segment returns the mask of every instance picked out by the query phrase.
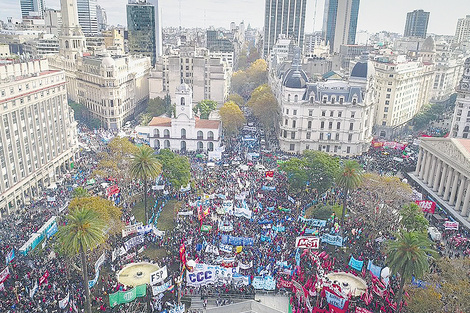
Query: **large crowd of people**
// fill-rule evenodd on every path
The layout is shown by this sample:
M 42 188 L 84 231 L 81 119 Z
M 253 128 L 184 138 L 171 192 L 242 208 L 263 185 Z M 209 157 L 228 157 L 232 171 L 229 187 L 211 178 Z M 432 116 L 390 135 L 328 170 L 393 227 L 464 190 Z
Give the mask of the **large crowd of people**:
M 141 184 L 134 182 L 126 185 L 120 183 L 123 222 L 128 226 L 136 222 L 132 210 L 136 203 L 135 195 L 144 192 L 158 201 L 153 208 L 154 215 L 163 201 L 178 200 L 179 212 L 174 218 L 174 229 L 162 237 L 151 232 L 144 235 L 144 242 L 131 250 L 115 254 L 130 237 L 112 236 L 108 241 L 109 247 L 100 277 L 92 289 L 92 305 L 102 312 L 117 312 L 126 305 L 111 307 L 108 298 L 109 293 L 131 289 L 118 281 L 116 273 L 128 263 L 146 261 L 166 265 L 173 289 L 151 298 L 151 311 L 158 312 L 173 307 L 178 297 L 199 296 L 203 300 L 212 299 L 216 305 L 228 304 L 237 299 L 253 299 L 256 292 L 288 292 L 293 312 L 310 312 L 309 307 L 328 310 L 325 293 L 316 289 L 321 280 L 340 296 L 344 294 L 336 282 L 328 281 L 325 275 L 332 272 L 348 272 L 366 281 L 369 289 L 360 297 L 349 294 L 354 300 L 349 303 L 350 311 L 356 306 L 375 312 L 394 312 L 396 305 L 393 301 L 393 295 L 398 288 L 396 280 L 372 276 L 366 267 L 369 260 L 382 269 L 386 265 L 381 246 L 385 240 L 393 238 L 392 233 L 381 233 L 382 240 L 375 240 L 374 229 L 368 228 L 359 219 L 349 219 L 341 229 L 334 214 L 322 223 L 311 226 L 309 220 L 304 219 L 305 210 L 317 196 L 319 202 L 340 202 L 342 195 L 340 190 L 330 190 L 324 195 L 293 195 L 289 194 L 287 177 L 277 170 L 277 160 L 289 157 L 276 150 L 261 152 L 262 132 L 244 134 L 225 151 L 221 160 L 213 166 L 207 166 L 207 160 L 187 152 L 191 166 L 192 188 L 183 192 L 171 190 L 167 185 L 164 191 L 144 191 Z M 117 133 L 101 131 L 89 132 L 82 126 L 80 138 L 82 143 L 95 148 L 82 150 L 82 158 L 76 162 L 75 167 L 56 188 L 45 191 L 17 214 L 6 217 L 0 221 L 0 254 L 3 260 L 13 249 L 16 255 L 7 266 L 9 275 L 0 286 L 0 312 L 82 312 L 84 308 L 84 291 L 81 271 L 69 257 L 62 254 L 54 246 L 54 236 L 26 255 L 20 254 L 18 250 L 51 216 L 62 216 L 68 211 L 58 212 L 70 199 L 74 188 L 86 185 L 96 164 L 96 150 L 104 149 L 108 140 Z M 417 147 L 410 142 L 404 149 L 370 147 L 370 151 L 357 159 L 367 170 L 384 175 L 394 175 L 415 166 Z M 183 245 L 185 260 L 231 270 L 232 276 L 222 276 L 208 284 L 190 284 L 181 272 L 182 262 L 181 249 Z M 462 230 L 445 232 L 443 237 L 450 248 L 442 251 L 452 257 L 458 257 L 469 252 L 468 234 Z M 314 233 L 318 237 L 342 238 L 340 244 L 323 240 L 314 254 L 296 248 L 296 237 Z M 141 252 L 150 246 L 162 247 L 168 254 L 158 259 L 151 259 Z M 252 281 L 273 279 L 275 286 L 256 289 Z M 89 277 L 94 277 L 95 254 L 89 256 Z M 350 264 L 351 257 L 364 264 L 361 270 L 354 269 Z M 229 241 L 228 236 L 247 239 L 236 243 Z M 180 276 L 183 280 L 182 286 L 174 286 Z M 273 170 L 273 175 L 266 175 L 266 170 Z M 64 224 L 64 219 L 58 219 L 59 226 Z M 262 159 L 263 167 L 255 167 Z M 258 155 L 248 153 L 262 152 Z

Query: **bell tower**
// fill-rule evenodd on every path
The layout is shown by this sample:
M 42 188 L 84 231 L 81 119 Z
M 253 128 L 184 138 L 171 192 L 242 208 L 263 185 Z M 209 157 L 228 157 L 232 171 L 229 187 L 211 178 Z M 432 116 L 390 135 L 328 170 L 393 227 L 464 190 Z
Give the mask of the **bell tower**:
M 59 50 L 61 55 L 65 57 L 65 59 L 73 61 L 81 57 L 86 49 L 86 43 L 84 35 L 79 24 L 78 18 L 77 1 L 75 0 L 61 0 L 62 27 L 59 36 Z
M 194 116 L 192 102 L 192 92 L 191 88 L 185 83 L 183 81 L 179 87 L 178 85 L 176 92 L 175 91 L 176 107 L 176 115 L 177 119 L 182 114 L 186 115 L 189 119 L 193 119 Z

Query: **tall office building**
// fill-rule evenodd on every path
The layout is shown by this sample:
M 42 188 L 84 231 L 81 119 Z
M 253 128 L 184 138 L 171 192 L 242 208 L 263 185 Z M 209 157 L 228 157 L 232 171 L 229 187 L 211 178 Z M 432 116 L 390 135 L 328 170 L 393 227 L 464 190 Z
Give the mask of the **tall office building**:
M 331 52 L 340 53 L 340 45 L 348 45 L 355 44 L 358 16 L 360 0 L 325 0 L 323 27 L 323 34 L 326 43 L 329 43 Z
M 33 16 L 37 16 L 43 18 L 44 16 L 45 7 L 44 4 L 44 0 L 20 0 L 20 5 L 21 9 L 22 17 Z
M 39 60 L 19 61 L 11 60 L 2 60 L 0 67 L 0 210 L 0 217 L 14 213 L 34 198 L 42 195 L 41 189 L 49 186 L 59 179 L 72 165 L 78 150 L 77 130 L 72 111 L 67 103 L 65 75 L 63 71 L 49 69 L 47 60 Z
M 416 10 L 407 13 L 404 35 L 406 37 L 415 37 L 426 38 L 427 28 L 428 27 L 429 15 L 430 13 L 423 10 Z
M 297 45 L 303 46 L 306 5 L 306 0 L 266 0 L 265 5 L 265 15 L 264 38 L 264 47 L 263 52 L 264 56 L 268 56 L 271 49 L 275 44 L 280 34 L 286 35 L 290 39 L 294 39 Z
M 134 54 L 140 54 L 151 57 L 152 66 L 155 65 L 157 59 L 162 53 L 162 45 L 161 38 L 162 34 L 161 29 L 161 20 L 159 11 L 158 0 L 129 0 L 127 7 L 128 40 L 129 53 Z
M 456 30 L 454 38 L 454 43 L 458 44 L 464 41 L 470 41 L 470 15 L 466 15 L 466 17 L 464 18 L 458 19 Z
M 107 26 L 107 17 L 106 10 L 102 7 L 99 5 L 96 6 L 96 10 L 98 29 L 99 31 L 106 30 Z
M 98 33 L 98 25 L 96 8 L 97 6 L 97 0 L 77 0 L 78 17 L 80 26 L 81 26 L 82 30 L 85 35 L 92 35 Z

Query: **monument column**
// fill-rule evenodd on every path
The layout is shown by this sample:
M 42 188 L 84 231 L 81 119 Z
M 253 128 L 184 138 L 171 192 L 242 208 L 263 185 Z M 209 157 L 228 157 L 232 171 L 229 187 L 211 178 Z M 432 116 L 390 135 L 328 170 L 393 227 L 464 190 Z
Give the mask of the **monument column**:
M 443 163 L 443 169 L 442 174 L 440 178 L 438 193 L 439 196 L 442 196 L 446 182 L 446 179 L 448 172 L 449 165 L 445 163 Z
M 435 176 L 433 180 L 433 190 L 436 191 L 438 190 L 438 188 L 441 176 L 442 173 L 441 172 L 443 163 L 444 162 L 439 159 L 437 159 L 437 168 Z
M 459 179 L 460 173 L 455 170 L 454 173 L 453 183 L 450 197 L 449 199 L 449 203 L 450 205 L 454 205 L 455 201 L 455 199 L 457 191 L 457 187 Z
M 447 180 L 445 189 L 443 197 L 443 200 L 447 201 L 449 198 L 450 192 L 450 188 L 453 176 L 454 170 L 449 164 L 449 173 L 447 177 Z
M 462 175 L 461 179 L 460 180 L 460 185 L 458 190 L 457 199 L 455 205 L 455 210 L 458 212 L 461 206 L 461 203 L 463 195 L 465 189 L 466 181 L 467 180 L 465 176 Z

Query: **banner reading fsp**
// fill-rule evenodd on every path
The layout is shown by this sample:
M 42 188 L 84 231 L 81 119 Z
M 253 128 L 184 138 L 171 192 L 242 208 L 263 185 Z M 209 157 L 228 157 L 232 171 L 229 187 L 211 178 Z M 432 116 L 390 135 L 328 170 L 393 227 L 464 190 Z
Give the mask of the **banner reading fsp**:
M 138 297 L 142 297 L 146 295 L 146 284 L 142 285 L 140 285 L 130 290 L 126 291 L 119 291 L 115 293 L 109 295 L 109 300 L 111 308 L 112 307 L 116 306 L 116 305 L 130 302 L 134 300 Z
M 167 278 L 167 267 L 165 266 L 150 274 L 150 284 L 153 285 L 154 285 L 162 281 Z

